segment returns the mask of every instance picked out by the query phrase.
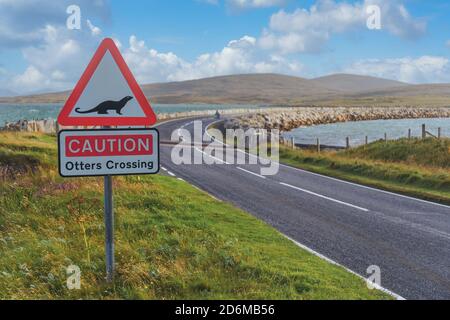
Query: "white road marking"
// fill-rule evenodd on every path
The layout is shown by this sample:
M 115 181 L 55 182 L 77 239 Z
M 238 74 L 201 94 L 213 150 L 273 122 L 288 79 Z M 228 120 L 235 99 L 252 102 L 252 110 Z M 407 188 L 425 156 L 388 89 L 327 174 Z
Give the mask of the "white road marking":
M 163 171 L 167 171 L 167 169 L 166 168 L 161 166 L 161 168 Z
M 164 120 L 159 122 L 153 125 L 154 128 L 157 127 L 161 126 L 159 125 L 164 125 L 169 123 L 182 120 L 183 118 L 172 118 L 174 119 Z M 192 116 L 188 117 L 184 118 L 184 121 L 185 120 L 199 117 L 197 116 Z
M 282 163 L 278 163 L 279 165 L 284 167 L 290 169 L 317 176 L 331 180 L 362 188 L 365 189 L 383 193 L 403 198 L 420 202 L 432 205 L 434 205 L 450 209 L 450 206 L 434 202 L 412 197 L 392 192 L 363 185 L 343 180 L 312 172 L 298 168 L 293 167 Z M 239 149 L 235 149 L 239 152 L 246 154 L 259 160 L 260 158 L 266 161 L 271 159 L 266 159 L 262 157 L 259 157 L 245 151 Z M 218 122 L 223 120 L 219 120 L 212 123 L 207 126 L 206 131 L 207 135 L 212 138 L 207 131 L 209 127 Z M 221 141 L 215 139 L 216 142 L 220 142 L 224 145 L 228 145 Z
M 197 147 L 195 147 L 195 151 L 196 150 L 201 153 L 211 158 L 216 160 L 217 161 L 218 161 L 223 164 L 227 164 L 229 164 L 227 165 L 231 164 L 223 160 L 213 156 L 206 153 L 202 150 Z
M 167 172 L 170 176 L 175 177 L 176 175 L 170 171 L 167 171 Z
M 235 167 L 240 170 L 248 173 L 263 179 L 266 179 L 266 177 L 255 173 L 251 171 L 244 169 L 240 167 Z
M 189 122 L 181 126 L 180 128 L 183 129 L 188 126 L 189 126 L 194 123 L 194 121 L 190 121 L 192 122 Z
M 351 182 L 335 178 L 312 172 L 280 163 L 281 166 L 288 168 L 306 173 L 324 178 L 335 181 L 362 188 L 387 194 L 399 197 L 424 203 L 438 206 L 450 209 L 450 206 L 438 203 L 425 200 L 408 196 L 391 192 L 384 190 L 366 186 Z
M 369 212 L 369 210 L 365 208 L 360 207 L 352 204 L 335 199 L 304 189 L 281 182 L 280 183 L 280 184 L 302 192 L 310 194 L 324 199 L 338 203 L 344 205 L 360 210 L 365 212 Z
M 324 260 L 334 265 L 341 267 L 352 274 L 362 279 L 367 282 L 367 279 L 365 278 L 361 275 L 344 266 L 333 260 L 304 245 L 289 237 L 281 233 L 282 235 L 291 241 L 299 247 Z M 372 283 L 370 284 L 375 288 L 390 295 L 396 299 L 399 300 L 406 300 L 406 299 L 399 295 L 375 283 L 370 282 Z

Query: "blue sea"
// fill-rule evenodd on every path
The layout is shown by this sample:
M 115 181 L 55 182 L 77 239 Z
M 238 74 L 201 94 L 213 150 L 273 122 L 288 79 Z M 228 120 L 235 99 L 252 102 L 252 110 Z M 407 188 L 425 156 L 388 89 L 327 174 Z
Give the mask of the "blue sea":
M 5 122 L 12 122 L 20 120 L 48 119 L 51 118 L 56 119 L 62 107 L 62 104 L 0 104 L 0 127 L 3 126 Z M 206 104 L 152 104 L 153 110 L 157 113 L 169 113 L 193 111 L 228 109 L 246 108 L 247 109 L 261 108 L 261 105 L 238 105 L 228 104 L 224 105 Z
M 365 137 L 368 136 L 369 142 L 384 139 L 384 134 L 387 134 L 388 139 L 396 139 L 408 136 L 408 129 L 412 130 L 412 136 L 420 137 L 422 124 L 426 125 L 427 131 L 437 136 L 438 128 L 441 128 L 441 132 L 442 136 L 450 137 L 450 118 L 432 118 L 428 119 L 413 119 L 391 120 L 377 120 L 337 123 L 297 128 L 283 135 L 287 138 L 295 137 L 296 143 L 302 144 L 315 144 L 318 137 L 320 140 L 321 144 L 335 146 L 346 146 L 346 137 L 349 137 L 352 146 L 365 144 Z

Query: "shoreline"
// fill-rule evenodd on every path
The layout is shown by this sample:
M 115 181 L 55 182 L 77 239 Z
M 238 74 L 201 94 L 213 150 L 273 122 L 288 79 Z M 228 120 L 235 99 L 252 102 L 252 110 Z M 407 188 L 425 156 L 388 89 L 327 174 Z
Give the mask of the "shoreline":
M 269 110 L 283 109 L 285 108 L 269 107 L 261 107 L 257 108 L 245 108 L 223 109 L 197 110 L 166 113 L 156 113 L 158 122 L 175 119 L 202 116 L 214 116 L 218 110 L 221 115 L 241 114 L 262 112 Z M 0 128 L 0 130 L 11 131 L 43 132 L 46 133 L 54 133 L 58 130 L 55 118 L 49 118 L 47 119 L 36 119 L 30 120 L 26 119 L 22 119 L 14 121 L 6 121 Z M 60 125 L 60 129 L 65 128 Z
M 434 108 L 409 108 L 400 107 L 386 108 L 375 107 L 371 108 L 353 107 L 305 107 L 303 108 L 284 108 L 276 110 L 265 110 L 242 116 L 234 117 L 225 121 L 224 126 L 225 129 L 241 129 L 258 128 L 270 130 L 273 129 L 278 129 L 282 132 L 287 132 L 297 128 L 315 125 L 355 121 L 382 120 L 392 120 L 430 118 L 450 118 L 450 107 Z
M 381 120 L 432 118 L 450 118 L 450 107 L 428 108 L 396 107 L 282 107 L 243 108 L 227 109 L 218 109 L 221 115 L 238 115 L 224 121 L 224 129 L 239 129 L 260 128 L 269 130 L 274 129 L 278 129 L 282 132 L 287 132 L 300 127 L 305 127 L 315 125 L 354 121 Z M 18 121 L 6 122 L 0 130 L 54 133 L 58 130 L 55 119 L 28 120 L 23 119 Z M 162 113 L 157 114 L 158 121 L 172 120 L 172 119 L 202 116 L 215 116 L 217 109 L 199 110 L 182 112 Z

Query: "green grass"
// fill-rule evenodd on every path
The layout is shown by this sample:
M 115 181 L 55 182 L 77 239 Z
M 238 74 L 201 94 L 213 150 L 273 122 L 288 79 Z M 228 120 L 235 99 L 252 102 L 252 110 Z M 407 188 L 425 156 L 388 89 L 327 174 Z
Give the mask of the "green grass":
M 371 144 L 365 147 L 361 147 L 348 150 L 342 154 L 348 158 L 364 158 L 372 160 L 380 160 L 386 162 L 402 163 L 407 165 L 420 166 L 428 168 L 440 168 L 450 170 L 450 139 L 440 139 L 428 138 L 424 140 L 420 139 L 401 139 L 387 142 L 381 141 Z
M 116 226 L 115 235 L 117 273 L 113 285 L 107 285 L 104 280 L 104 230 L 102 206 L 102 178 L 61 179 L 57 174 L 56 161 L 56 137 L 47 135 L 0 133 L 0 193 L 0 299 L 390 299 L 386 294 L 367 288 L 363 280 L 299 248 L 272 228 L 248 214 L 228 204 L 216 200 L 186 183 L 170 177 L 156 176 L 114 178 Z M 81 290 L 69 291 L 66 286 L 66 267 L 73 264 L 78 265 L 82 271 Z
M 424 140 L 418 139 L 403 139 L 388 142 L 380 141 L 353 149 L 337 152 L 323 152 L 319 154 L 313 151 L 303 150 L 295 150 L 285 147 L 280 148 L 280 161 L 290 165 L 322 174 L 339 178 L 383 189 L 443 203 L 450 204 L 450 139 L 440 139 L 428 138 Z

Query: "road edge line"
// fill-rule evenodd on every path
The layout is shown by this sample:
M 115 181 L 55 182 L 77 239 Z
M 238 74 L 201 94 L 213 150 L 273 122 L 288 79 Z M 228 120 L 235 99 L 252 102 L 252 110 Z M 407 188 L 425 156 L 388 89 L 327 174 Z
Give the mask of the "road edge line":
M 348 272 L 362 279 L 367 283 L 367 279 L 365 278 L 361 275 L 350 269 L 318 252 L 306 246 L 284 234 L 280 232 L 279 231 L 280 234 L 293 243 L 299 247 L 325 261 L 332 264 L 342 268 Z M 374 283 L 370 284 L 376 289 L 390 295 L 396 299 L 397 300 L 402 300 L 400 301 L 406 300 L 405 298 L 399 295 L 388 289 Z
M 279 165 L 288 168 L 302 172 L 321 177 L 335 181 L 341 182 L 350 185 L 362 188 L 379 192 L 395 196 L 420 202 L 432 205 L 434 205 L 450 209 L 450 206 L 436 202 L 431 201 L 401 194 L 389 191 L 368 186 L 344 180 L 337 178 L 324 175 L 299 168 L 279 162 L 278 163 Z M 226 146 L 230 146 L 223 142 L 213 138 L 208 132 L 209 127 L 219 122 L 224 120 L 219 120 L 209 124 L 206 128 L 205 132 L 211 139 L 219 142 Z M 260 157 L 242 150 L 240 149 L 235 149 L 238 151 L 253 157 L 260 158 Z M 268 159 L 264 159 L 272 161 L 274 160 Z

